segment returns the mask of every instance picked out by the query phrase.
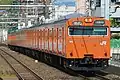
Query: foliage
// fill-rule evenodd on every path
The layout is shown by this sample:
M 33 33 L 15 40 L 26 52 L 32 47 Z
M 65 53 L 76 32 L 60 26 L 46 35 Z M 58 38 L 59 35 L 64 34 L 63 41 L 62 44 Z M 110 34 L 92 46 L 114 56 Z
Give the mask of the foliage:
M 111 39 L 120 39 L 120 34 L 113 34 L 115 35 L 111 35 Z
M 116 23 L 114 18 L 110 18 L 111 25 L 112 27 L 117 25 L 116 24 Z
M 0 0 L 0 5 L 10 5 L 13 1 L 14 0 Z
M 18 29 L 18 27 L 16 26 L 14 27 L 12 27 L 8 29 L 8 34 L 13 33 L 11 32 L 16 32 Z
M 114 27 L 120 27 L 120 22 L 117 21 L 116 18 L 110 18 L 111 26 Z

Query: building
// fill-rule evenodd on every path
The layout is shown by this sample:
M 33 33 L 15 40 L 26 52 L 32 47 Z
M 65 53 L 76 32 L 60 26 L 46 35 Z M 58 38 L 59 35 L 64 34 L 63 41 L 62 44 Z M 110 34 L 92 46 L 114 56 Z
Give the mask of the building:
M 55 18 L 59 18 L 59 17 L 67 15 L 75 12 L 75 6 L 65 6 L 67 5 L 57 6 L 56 4 L 55 9 Z
M 52 6 L 53 5 L 52 9 L 49 10 L 52 10 L 52 14 L 50 14 L 50 19 L 46 21 L 49 22 L 52 20 L 57 20 L 61 17 L 75 12 L 75 1 L 73 0 L 74 1 L 70 1 L 66 0 L 66 1 L 57 0 L 54 2 L 52 2 Z
M 120 27 L 120 0 L 111 0 L 110 14 L 110 16 L 112 19 L 112 27 Z
M 85 14 L 86 10 L 86 0 L 76 0 L 76 11 L 79 13 Z
M 2 16 L 5 12 L 6 14 L 6 10 L 0 10 L 0 16 Z
M 97 0 L 94 2 L 95 6 L 95 11 L 94 9 L 92 15 L 94 16 L 103 17 L 107 19 L 109 19 L 109 15 L 110 9 L 109 11 L 110 4 L 109 0 Z
M 29 27 L 35 24 L 40 24 L 44 22 L 51 22 L 49 21 L 54 20 L 60 18 L 62 16 L 76 12 L 75 11 L 75 2 L 74 0 L 70 2 L 71 1 L 66 2 L 68 1 L 54 0 L 55 1 L 51 0 L 53 1 L 49 0 L 20 0 L 20 3 L 23 5 L 32 5 L 30 4 L 35 5 L 48 5 L 52 4 L 54 6 L 50 7 L 45 6 L 47 7 L 30 7 L 26 8 L 24 7 L 20 7 L 20 13 L 19 17 L 25 18 L 21 20 L 20 21 L 19 28 L 22 27 L 22 28 L 25 27 Z
M 45 6 L 47 7 L 20 7 L 20 10 L 19 17 L 23 19 L 19 20 L 20 24 L 19 25 L 19 29 L 22 27 L 20 26 L 24 27 L 28 27 L 32 26 L 36 24 L 39 24 L 39 20 L 40 22 L 39 17 L 44 16 L 46 17 L 44 18 L 48 18 L 49 14 L 49 7 Z M 52 0 L 19 0 L 20 4 L 23 5 L 49 5 L 51 1 Z
M 109 3 L 110 5 L 109 0 L 91 0 L 90 3 L 87 1 L 89 0 L 76 0 L 76 11 L 80 13 L 88 14 L 88 13 L 90 9 L 91 11 L 91 16 L 102 17 L 106 17 L 104 18 L 109 19 Z M 89 9 L 89 3 L 90 5 L 91 3 L 91 8 Z

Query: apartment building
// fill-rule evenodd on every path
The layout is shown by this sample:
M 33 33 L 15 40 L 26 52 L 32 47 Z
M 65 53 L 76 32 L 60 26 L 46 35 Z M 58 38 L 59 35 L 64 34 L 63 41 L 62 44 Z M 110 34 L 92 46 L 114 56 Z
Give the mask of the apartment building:
M 108 0 L 91 0 L 91 9 L 90 7 L 91 11 L 91 16 L 102 17 L 106 17 L 104 18 L 109 19 L 109 7 L 110 1 Z M 89 11 L 89 7 L 88 9 L 89 5 L 88 7 L 89 3 L 86 3 L 90 0 L 76 0 L 76 11 L 80 13 L 86 14 L 88 13 L 85 13 Z
M 113 21 L 111 22 L 113 22 L 112 27 L 120 27 L 120 0 L 111 0 L 110 13 L 110 17 L 111 17 Z
M 76 11 L 79 13 L 85 14 L 86 10 L 86 0 L 76 0 Z
M 52 9 L 52 14 L 50 16 L 50 20 L 49 18 L 48 22 L 51 20 L 57 20 L 63 16 L 70 14 L 75 12 L 75 0 L 71 1 L 72 0 L 68 1 L 68 0 L 65 1 L 59 0 L 54 1 L 56 2 L 52 1 L 53 7 L 52 6 L 53 11 Z
M 33 7 L 20 7 L 20 13 L 19 17 L 24 18 L 18 21 L 21 23 L 21 24 L 18 25 L 20 26 L 22 24 L 23 27 L 27 27 L 25 26 L 29 27 L 35 24 L 39 24 L 39 17 L 43 16 L 48 17 L 49 13 L 49 7 L 42 7 L 38 6 L 40 7 L 36 6 L 38 7 L 34 6 L 35 7 L 31 6 Z M 52 0 L 19 0 L 20 4 L 23 5 L 49 5 L 51 1 Z

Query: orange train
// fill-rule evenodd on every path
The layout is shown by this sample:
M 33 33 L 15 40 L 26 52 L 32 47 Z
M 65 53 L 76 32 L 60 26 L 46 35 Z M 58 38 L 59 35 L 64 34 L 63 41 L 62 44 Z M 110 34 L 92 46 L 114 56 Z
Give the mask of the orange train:
M 52 64 L 54 65 L 58 65 L 63 66 L 66 68 L 72 69 L 73 70 L 77 70 L 92 71 L 104 69 L 108 67 L 108 61 L 110 58 L 110 22 L 107 20 L 103 18 L 93 17 L 79 17 L 75 18 L 72 18 L 64 20 L 56 21 L 52 23 L 44 24 L 41 25 L 37 27 L 34 27 L 20 30 L 8 34 L 8 46 L 13 50 L 21 52 L 27 55 Z

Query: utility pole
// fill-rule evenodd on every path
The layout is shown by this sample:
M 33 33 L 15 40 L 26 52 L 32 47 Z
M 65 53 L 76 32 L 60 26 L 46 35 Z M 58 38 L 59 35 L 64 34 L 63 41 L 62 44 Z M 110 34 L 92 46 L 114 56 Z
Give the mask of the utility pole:
M 86 15 L 88 16 L 92 16 L 92 12 L 94 8 L 95 10 L 95 7 L 94 0 L 86 0 Z M 93 8 L 93 9 L 92 10 L 92 8 Z
M 92 13 L 91 8 L 91 0 L 88 0 L 89 4 L 89 12 L 88 13 L 90 17 L 91 15 L 91 11 Z
M 43 4 L 45 5 L 44 10 L 44 14 L 45 18 L 49 18 L 49 8 L 46 6 L 49 4 L 49 0 L 43 0 Z
M 85 2 L 86 12 L 85 10 L 86 16 L 87 16 L 91 15 L 89 14 L 90 10 L 90 2 L 89 4 L 90 0 L 86 0 Z
M 26 23 L 27 25 L 25 26 L 28 26 L 28 7 L 27 8 L 27 12 L 26 19 Z M 27 4 L 28 6 L 28 1 L 27 0 Z

